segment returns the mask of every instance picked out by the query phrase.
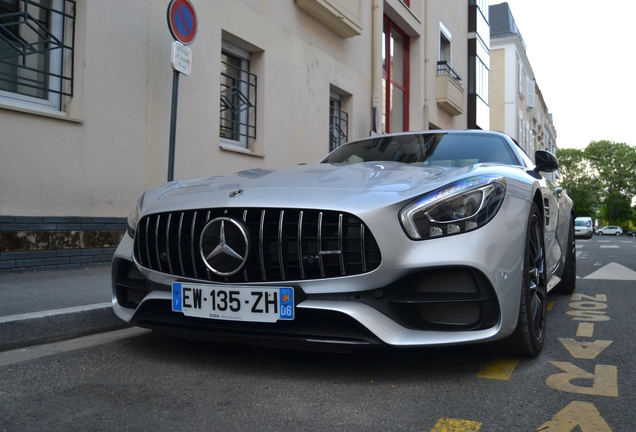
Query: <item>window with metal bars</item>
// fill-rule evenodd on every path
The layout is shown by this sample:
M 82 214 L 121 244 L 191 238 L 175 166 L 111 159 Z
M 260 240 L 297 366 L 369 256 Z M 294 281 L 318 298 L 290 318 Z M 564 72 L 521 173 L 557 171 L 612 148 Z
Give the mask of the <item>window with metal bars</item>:
M 247 148 L 250 140 L 256 139 L 256 102 L 257 76 L 249 72 L 250 60 L 249 53 L 224 41 L 221 60 L 221 86 L 220 109 L 220 137 L 226 142 Z
M 0 98 L 10 99 L 58 110 L 62 110 L 62 96 L 73 96 L 73 71 L 74 33 L 76 6 L 74 0 L 0 0 Z
M 342 110 L 341 96 L 332 92 L 330 98 L 330 114 L 329 143 L 330 141 L 329 150 L 330 152 L 334 150 L 343 143 L 347 142 L 348 138 L 348 113 Z

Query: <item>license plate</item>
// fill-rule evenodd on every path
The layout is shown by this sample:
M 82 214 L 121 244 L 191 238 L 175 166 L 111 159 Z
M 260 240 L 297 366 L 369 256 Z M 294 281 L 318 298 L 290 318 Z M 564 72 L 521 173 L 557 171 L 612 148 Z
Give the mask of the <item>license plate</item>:
M 211 319 L 256 322 L 275 322 L 279 320 L 294 320 L 294 310 L 293 287 L 265 288 L 239 286 L 228 288 L 221 288 L 211 285 L 184 283 L 174 282 L 172 286 L 172 311 L 181 312 L 187 316 Z

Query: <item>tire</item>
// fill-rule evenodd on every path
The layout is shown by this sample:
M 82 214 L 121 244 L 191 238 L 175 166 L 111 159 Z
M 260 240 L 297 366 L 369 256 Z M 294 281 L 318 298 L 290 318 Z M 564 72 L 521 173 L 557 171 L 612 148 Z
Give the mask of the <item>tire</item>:
M 561 294 L 572 294 L 576 287 L 576 247 L 573 235 L 573 227 L 572 225 L 569 231 L 567 248 L 565 260 L 565 264 L 561 280 L 553 289 L 550 293 Z
M 601 231 L 597 232 L 597 235 L 602 236 L 603 234 L 603 232 L 599 232 Z
M 621 234 L 618 232 L 615 233 L 616 236 L 620 236 Z
M 489 344 L 488 351 L 503 355 L 531 357 L 539 355 L 544 343 L 547 311 L 546 304 L 547 296 L 545 260 L 545 249 L 543 235 L 543 220 L 536 204 L 532 202 L 528 219 L 524 246 L 523 269 L 519 312 L 516 330 L 506 339 Z

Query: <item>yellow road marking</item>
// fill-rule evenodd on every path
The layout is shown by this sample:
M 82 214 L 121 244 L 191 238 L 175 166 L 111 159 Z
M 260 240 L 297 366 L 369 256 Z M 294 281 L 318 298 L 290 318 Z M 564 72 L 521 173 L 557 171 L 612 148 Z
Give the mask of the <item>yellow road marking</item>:
M 574 293 L 571 297 L 571 301 L 578 301 L 589 300 L 599 302 L 607 302 L 607 298 L 606 294 L 597 294 L 593 297 L 590 295 L 582 294 L 578 293 Z
M 546 308 L 548 311 L 552 309 L 555 303 L 555 301 L 548 301 L 546 304 Z
M 557 390 L 565 392 L 589 395 L 593 395 L 613 397 L 618 397 L 617 372 L 617 367 L 608 365 L 595 365 L 595 369 L 594 373 L 590 373 L 568 362 L 558 362 L 550 361 L 550 363 L 564 371 L 564 373 L 553 374 L 546 379 L 546 384 L 550 387 Z M 572 384 L 571 381 L 575 380 L 579 383 L 581 379 L 586 380 L 592 380 L 592 386 L 588 387 Z
M 587 310 L 570 310 L 565 313 L 569 315 L 576 317 L 571 319 L 578 321 L 595 322 L 609 321 L 611 319 L 606 315 L 607 313 L 603 311 Z
M 571 302 L 569 305 L 570 308 L 581 310 L 602 310 L 607 309 L 608 305 L 606 303 L 595 301 L 580 301 L 576 302 Z
M 468 420 L 454 419 L 448 418 L 444 418 L 438 420 L 431 432 L 476 432 L 481 428 L 482 423 L 474 421 Z
M 575 428 L 578 426 L 582 432 L 611 432 L 611 430 L 596 408 L 592 403 L 573 401 L 563 409 L 556 414 L 552 419 L 535 430 L 538 432 L 570 432 L 579 429 Z
M 515 368 L 519 362 L 519 358 L 493 358 L 476 376 L 479 378 L 492 379 L 505 380 L 509 380 Z
M 594 323 L 590 322 L 579 322 L 578 327 L 576 335 L 578 337 L 585 337 L 589 338 L 593 337 L 594 329 Z
M 580 342 L 570 338 L 557 338 L 573 357 L 579 359 L 594 359 L 606 348 L 612 343 L 612 341 L 600 340 L 596 340 L 592 342 Z

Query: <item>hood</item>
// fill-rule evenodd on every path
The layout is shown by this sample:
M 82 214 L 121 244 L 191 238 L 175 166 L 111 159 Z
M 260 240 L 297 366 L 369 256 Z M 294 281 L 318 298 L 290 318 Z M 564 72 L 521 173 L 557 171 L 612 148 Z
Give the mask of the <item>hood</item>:
M 231 190 L 236 189 L 295 189 L 299 188 L 308 189 L 335 189 L 355 191 L 370 190 L 381 190 L 389 192 L 399 192 L 418 187 L 421 183 L 440 176 L 447 171 L 438 167 L 426 167 L 390 162 L 370 162 L 369 163 L 338 165 L 328 164 L 302 165 L 276 170 L 253 169 L 239 172 L 225 176 L 179 181 L 172 185 L 160 195 L 165 196 L 184 193 L 193 193 L 213 189 Z
M 403 200 L 442 186 L 455 179 L 472 173 L 479 165 L 457 168 L 426 167 L 392 162 L 370 162 L 357 164 L 324 164 L 302 165 L 276 170 L 253 169 L 239 172 L 225 176 L 176 181 L 147 191 L 144 199 L 145 213 L 179 209 L 227 206 L 265 207 L 342 208 L 341 201 L 359 201 L 355 206 L 366 205 L 376 206 Z M 231 192 L 242 191 L 238 196 L 230 197 Z

